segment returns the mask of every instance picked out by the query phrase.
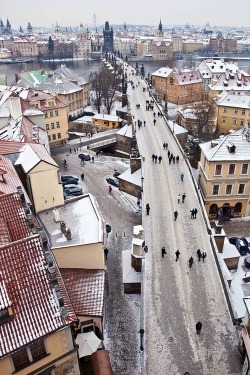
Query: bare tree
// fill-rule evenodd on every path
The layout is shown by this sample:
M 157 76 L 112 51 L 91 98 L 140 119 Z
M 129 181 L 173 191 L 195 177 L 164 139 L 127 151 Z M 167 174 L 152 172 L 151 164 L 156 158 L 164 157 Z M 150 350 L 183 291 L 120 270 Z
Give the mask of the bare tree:
M 207 94 L 203 94 L 202 98 L 199 102 L 195 103 L 193 107 L 193 111 L 195 119 L 196 126 L 195 127 L 195 134 L 199 139 L 204 140 L 211 138 L 212 134 L 216 131 L 216 105 L 213 99 Z
M 99 72 L 91 73 L 90 78 L 91 85 L 94 92 L 94 104 L 99 114 L 100 112 L 102 104 L 106 109 L 107 113 L 110 114 L 114 101 L 117 100 L 117 92 L 121 81 L 119 77 L 120 77 L 120 72 L 118 68 L 117 70 L 115 65 L 113 70 L 106 67 L 107 66 L 102 66 Z

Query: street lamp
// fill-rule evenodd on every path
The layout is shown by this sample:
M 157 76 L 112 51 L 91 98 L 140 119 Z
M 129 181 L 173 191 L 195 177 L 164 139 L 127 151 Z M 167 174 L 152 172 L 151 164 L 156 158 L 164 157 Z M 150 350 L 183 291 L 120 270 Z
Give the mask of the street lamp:
M 142 175 L 141 180 L 141 192 L 143 192 L 143 187 L 144 177 Z
M 145 332 L 144 329 L 141 328 L 139 332 L 140 334 L 140 351 L 144 351 L 143 343 L 143 339 L 144 333 Z

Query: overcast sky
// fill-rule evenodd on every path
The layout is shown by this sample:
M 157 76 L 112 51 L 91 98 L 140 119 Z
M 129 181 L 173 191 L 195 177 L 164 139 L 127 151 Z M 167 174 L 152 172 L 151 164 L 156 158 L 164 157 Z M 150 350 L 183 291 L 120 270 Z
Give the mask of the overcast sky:
M 163 26 L 173 25 L 177 24 L 182 25 L 188 23 L 191 25 L 205 25 L 208 21 L 211 26 L 249 26 L 250 4 L 250 0 L 238 0 L 236 3 L 231 0 L 125 0 L 96 0 L 92 1 L 80 0 L 1 0 L 0 17 L 5 25 L 7 17 L 13 28 L 26 27 L 29 21 L 32 26 L 44 26 L 49 27 L 57 23 L 62 26 L 78 26 L 81 22 L 85 25 L 92 26 L 95 12 L 97 25 L 103 25 L 107 20 L 111 24 L 135 24 L 158 25 L 161 18 Z

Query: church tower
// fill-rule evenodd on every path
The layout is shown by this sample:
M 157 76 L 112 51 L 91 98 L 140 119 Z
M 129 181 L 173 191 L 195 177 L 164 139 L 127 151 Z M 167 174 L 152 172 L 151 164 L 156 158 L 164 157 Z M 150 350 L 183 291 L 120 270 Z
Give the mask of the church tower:
M 28 34 L 32 34 L 33 32 L 32 26 L 31 25 L 29 21 L 28 23 L 27 30 Z
M 103 47 L 105 53 L 109 52 L 113 52 L 114 48 L 113 37 L 113 30 L 112 26 L 110 29 L 109 23 L 107 20 L 105 23 L 105 28 L 103 29 L 104 47 L 104 49 Z
M 159 23 L 157 36 L 160 37 L 164 38 L 162 37 L 164 37 L 164 34 L 162 30 L 162 24 L 160 19 L 160 23 Z

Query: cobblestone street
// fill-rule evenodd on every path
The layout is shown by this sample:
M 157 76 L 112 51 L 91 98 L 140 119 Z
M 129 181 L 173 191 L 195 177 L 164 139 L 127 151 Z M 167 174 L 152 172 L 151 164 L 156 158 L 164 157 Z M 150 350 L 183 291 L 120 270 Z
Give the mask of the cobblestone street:
M 83 188 L 84 193 L 90 192 L 94 195 L 100 207 L 101 211 L 106 223 L 110 224 L 112 228 L 112 232 L 108 235 L 107 246 L 109 250 L 107 264 L 107 289 L 106 314 L 106 324 L 104 338 L 104 342 L 105 348 L 109 350 L 114 375 L 136 375 L 140 374 L 140 354 L 139 356 L 140 338 L 139 332 L 140 326 L 140 295 L 126 295 L 123 293 L 122 272 L 122 250 L 127 250 L 131 248 L 133 228 L 134 225 L 141 224 L 141 216 L 136 203 L 136 198 L 132 198 L 127 196 L 114 187 L 111 196 L 108 192 L 108 185 L 105 178 L 114 174 L 114 162 L 119 159 L 107 156 L 95 157 L 95 162 L 86 162 L 82 166 L 77 154 L 69 153 L 69 147 L 73 149 L 75 141 L 71 141 L 67 147 L 67 151 L 60 153 L 57 151 L 54 159 L 62 169 L 61 174 L 65 173 L 79 176 L 84 172 L 84 181 L 79 183 Z M 68 169 L 66 173 L 63 169 L 63 159 L 67 159 Z M 82 148 L 85 153 L 87 149 Z

